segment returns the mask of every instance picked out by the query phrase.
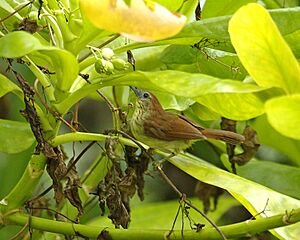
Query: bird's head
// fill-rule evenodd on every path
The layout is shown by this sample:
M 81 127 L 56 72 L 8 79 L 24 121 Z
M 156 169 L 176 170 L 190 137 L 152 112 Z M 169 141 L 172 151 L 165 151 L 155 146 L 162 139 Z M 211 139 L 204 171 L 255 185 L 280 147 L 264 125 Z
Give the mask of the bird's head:
M 137 107 L 147 111 L 148 110 L 150 110 L 154 108 L 157 110 L 162 110 L 162 108 L 157 98 L 151 93 L 147 91 L 144 91 L 135 87 L 130 87 L 134 92 L 137 97 Z

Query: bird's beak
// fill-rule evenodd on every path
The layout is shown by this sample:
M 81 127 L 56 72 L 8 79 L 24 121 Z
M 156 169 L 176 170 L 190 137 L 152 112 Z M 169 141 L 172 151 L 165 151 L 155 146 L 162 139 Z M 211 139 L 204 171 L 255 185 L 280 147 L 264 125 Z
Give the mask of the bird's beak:
M 139 89 L 135 87 L 130 86 L 130 89 L 133 90 L 137 97 L 141 98 L 143 95 L 143 91 L 142 91 Z

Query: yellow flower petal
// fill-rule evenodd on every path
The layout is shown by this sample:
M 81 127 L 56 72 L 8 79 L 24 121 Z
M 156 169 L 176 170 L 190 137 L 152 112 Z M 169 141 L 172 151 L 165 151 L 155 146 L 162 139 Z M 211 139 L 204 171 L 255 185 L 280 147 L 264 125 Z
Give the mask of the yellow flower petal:
M 80 0 L 80 6 L 82 11 L 93 24 L 98 27 L 106 30 L 119 33 L 133 40 L 140 41 L 154 41 L 170 37 L 178 33 L 184 25 L 186 21 L 186 17 L 182 15 L 172 13 L 162 6 L 154 2 L 151 3 L 151 7 L 149 7 L 149 3 L 142 0 L 130 0 L 130 7 L 122 0 Z

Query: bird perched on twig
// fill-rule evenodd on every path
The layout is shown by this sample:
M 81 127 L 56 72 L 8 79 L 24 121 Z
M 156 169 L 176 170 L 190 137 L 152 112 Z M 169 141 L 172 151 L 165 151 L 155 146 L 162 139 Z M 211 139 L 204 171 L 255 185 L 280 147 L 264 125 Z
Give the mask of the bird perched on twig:
M 141 90 L 135 87 L 129 87 L 135 92 L 137 99 L 130 124 L 131 132 L 136 139 L 152 148 L 162 150 L 168 152 L 176 153 L 189 147 L 195 140 L 211 138 L 221 140 L 234 145 L 242 143 L 245 139 L 242 135 L 229 131 L 210 129 L 206 129 L 195 124 L 185 117 L 181 115 L 165 111 L 155 96 L 149 92 Z

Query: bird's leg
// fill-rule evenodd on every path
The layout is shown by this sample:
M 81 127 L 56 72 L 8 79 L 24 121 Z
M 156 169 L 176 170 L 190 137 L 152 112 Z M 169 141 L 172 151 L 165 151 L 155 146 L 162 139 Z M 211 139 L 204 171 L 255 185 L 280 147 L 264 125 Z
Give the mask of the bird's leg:
M 162 164 L 166 161 L 167 161 L 173 157 L 176 156 L 176 153 L 172 152 L 172 153 L 158 161 L 157 160 L 157 165 L 162 166 Z

